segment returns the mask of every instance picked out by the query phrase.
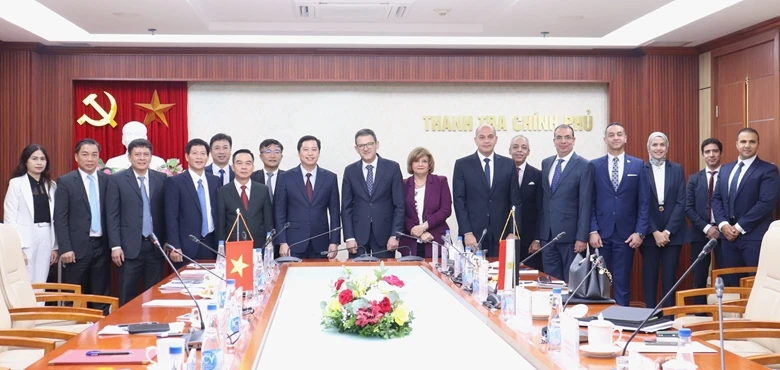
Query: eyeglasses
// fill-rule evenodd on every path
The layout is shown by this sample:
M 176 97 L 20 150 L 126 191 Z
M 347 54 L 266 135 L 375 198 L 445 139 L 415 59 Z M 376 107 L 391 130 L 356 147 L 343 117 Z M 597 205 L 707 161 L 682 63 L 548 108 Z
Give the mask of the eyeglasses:
M 275 149 L 277 150 L 273 150 L 267 149 L 259 152 L 262 154 L 263 153 L 269 155 L 273 153 L 274 154 L 278 155 L 282 153 L 281 150 Z
M 565 136 L 555 136 L 555 140 L 557 141 L 561 141 L 565 139 L 567 141 L 571 141 L 573 138 L 573 136 L 567 135 Z
M 370 149 L 374 147 L 376 143 L 374 142 L 368 142 L 370 143 L 360 144 L 356 145 L 357 148 L 362 150 L 363 149 Z

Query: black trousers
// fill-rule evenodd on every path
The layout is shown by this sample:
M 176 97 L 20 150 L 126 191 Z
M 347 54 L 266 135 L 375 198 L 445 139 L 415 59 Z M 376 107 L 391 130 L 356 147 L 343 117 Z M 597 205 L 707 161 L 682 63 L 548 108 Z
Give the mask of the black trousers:
M 705 288 L 707 284 L 707 280 L 709 276 L 709 269 L 711 262 L 711 256 L 714 255 L 717 268 L 724 268 L 724 263 L 720 238 L 718 242 L 712 252 L 712 253 L 706 255 L 692 270 L 693 286 L 694 289 L 701 288 Z M 706 242 L 690 242 L 691 261 L 695 260 L 706 244 Z M 693 303 L 699 305 L 706 304 L 706 296 L 698 296 L 693 298 Z M 714 281 L 712 283 L 714 287 Z
M 527 258 L 530 254 L 528 250 L 533 240 L 525 239 L 521 238 L 518 242 L 516 239 L 515 245 L 516 269 L 518 272 L 520 267 L 519 262 Z M 542 253 L 539 253 L 524 264 L 543 273 L 543 262 Z
M 328 257 L 327 255 L 323 255 L 319 252 L 315 251 L 311 241 L 310 240 L 307 244 L 306 248 L 303 252 L 299 253 L 294 252 L 290 251 L 291 256 L 303 259 L 327 259 Z
M 679 263 L 680 252 L 682 247 L 681 245 L 666 245 L 665 247 L 649 246 L 642 246 L 639 248 L 643 259 L 642 269 L 643 279 L 643 289 L 646 307 L 653 308 L 657 305 L 658 301 L 657 289 L 659 278 L 659 268 L 661 278 L 662 296 L 669 292 L 677 279 L 677 271 Z M 669 307 L 675 305 L 675 297 L 672 295 L 665 301 L 661 307 Z
M 352 259 L 361 255 L 364 253 L 368 254 L 375 253 L 381 253 L 375 256 L 382 259 L 391 258 L 395 258 L 395 254 L 392 252 L 382 252 L 387 250 L 387 240 L 379 241 L 377 240 L 373 231 L 373 225 L 371 225 L 370 233 L 368 239 L 368 244 L 361 246 L 359 246 L 356 254 L 349 253 L 349 259 Z M 362 249 L 365 248 L 365 251 Z
M 143 277 L 143 291 L 147 290 L 157 283 L 162 279 L 163 259 L 158 249 L 152 245 L 151 240 L 145 239 L 141 243 L 141 250 L 138 256 L 132 260 L 126 258 L 119 270 L 119 295 L 120 305 L 123 305 L 135 298 L 139 293 L 139 282 Z
M 111 259 L 105 241 L 105 236 L 97 238 L 89 238 L 88 247 L 92 252 L 91 257 L 85 257 L 77 260 L 73 263 L 69 264 L 63 264 L 62 275 L 62 283 L 81 285 L 83 294 L 87 294 L 102 295 L 106 296 L 110 295 L 110 267 Z M 104 315 L 108 315 L 110 306 L 102 303 L 89 303 L 89 308 L 98 309 L 103 311 Z M 72 305 L 71 301 L 68 305 Z

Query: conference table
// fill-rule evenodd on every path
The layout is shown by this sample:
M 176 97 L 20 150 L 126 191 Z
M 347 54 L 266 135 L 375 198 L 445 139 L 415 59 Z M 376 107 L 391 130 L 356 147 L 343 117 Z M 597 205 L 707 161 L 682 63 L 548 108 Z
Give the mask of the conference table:
M 320 329 L 320 303 L 330 297 L 330 282 L 341 276 L 345 265 L 359 275 L 378 267 L 380 263 L 312 261 L 282 264 L 275 284 L 265 292 L 253 313 L 245 315 L 247 327 L 229 351 L 229 369 L 272 369 L 295 368 L 340 369 L 346 368 L 395 369 L 411 366 L 431 366 L 455 369 L 467 369 L 486 366 L 507 366 L 520 369 L 570 369 L 547 354 L 545 345 L 541 344 L 541 328 L 546 325 L 546 320 L 534 321 L 534 334 L 521 334 L 505 324 L 498 311 L 486 308 L 426 262 L 399 262 L 387 259 L 384 264 L 388 271 L 405 281 L 402 297 L 415 315 L 412 334 L 404 338 L 387 340 L 361 337 Z M 190 312 L 191 308 L 143 308 L 142 303 L 158 299 L 187 299 L 180 292 L 164 293 L 158 288 L 175 276 L 171 275 L 78 335 L 60 346 L 27 369 L 105 369 L 107 365 L 97 366 L 49 366 L 48 362 L 68 350 L 119 349 L 141 349 L 155 345 L 156 335 L 122 335 L 98 336 L 98 332 L 107 325 L 144 322 L 175 322 L 178 316 Z M 580 352 L 580 368 L 609 370 L 615 367 L 616 358 L 591 358 Z M 726 368 L 744 370 L 765 368 L 727 351 L 725 355 Z M 695 359 L 699 369 L 720 369 L 719 353 L 696 353 Z M 595 315 L 609 305 L 589 305 L 588 315 Z M 146 369 L 144 365 L 113 367 L 119 369 Z M 649 358 L 668 357 L 674 354 L 644 355 Z M 642 340 L 651 337 L 642 333 L 634 340 Z M 535 275 L 523 278 L 537 279 Z

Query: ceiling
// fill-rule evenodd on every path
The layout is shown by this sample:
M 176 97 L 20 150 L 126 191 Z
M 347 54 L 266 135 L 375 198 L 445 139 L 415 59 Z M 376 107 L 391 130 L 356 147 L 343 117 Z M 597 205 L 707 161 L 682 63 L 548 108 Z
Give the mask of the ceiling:
M 663 46 L 694 46 L 780 15 L 780 0 L 392 0 L 33 0 L 12 0 L 0 5 L 0 40 L 8 42 L 37 42 L 48 45 L 139 46 L 274 46 L 360 47 L 535 48 L 631 48 L 644 45 Z M 710 10 L 701 10 L 704 4 L 723 3 Z M 700 11 L 692 20 L 684 17 Z M 156 29 L 154 36 L 147 30 Z

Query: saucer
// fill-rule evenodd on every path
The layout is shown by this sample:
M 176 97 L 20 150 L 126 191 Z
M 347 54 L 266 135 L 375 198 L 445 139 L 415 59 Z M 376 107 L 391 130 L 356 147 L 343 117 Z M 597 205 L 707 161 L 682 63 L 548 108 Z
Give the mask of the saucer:
M 588 344 L 584 344 L 579 347 L 587 356 L 597 358 L 610 358 L 618 355 L 622 351 L 622 347 L 615 345 L 613 345 L 611 349 L 609 348 L 606 349 L 602 348 L 593 348 Z

